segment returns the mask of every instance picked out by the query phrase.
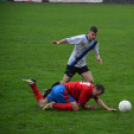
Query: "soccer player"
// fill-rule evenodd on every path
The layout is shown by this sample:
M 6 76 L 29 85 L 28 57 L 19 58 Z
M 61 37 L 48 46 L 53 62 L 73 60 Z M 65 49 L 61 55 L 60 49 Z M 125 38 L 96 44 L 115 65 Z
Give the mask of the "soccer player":
M 40 92 L 36 85 L 36 81 L 33 79 L 29 79 L 23 78 L 22 81 L 25 82 L 30 85 L 35 96 L 37 100 L 38 104 L 40 108 L 43 108 L 43 110 L 50 109 L 58 109 L 68 111 L 77 111 L 81 107 L 84 109 L 96 109 L 96 106 L 87 106 L 86 103 L 87 102 L 92 98 L 94 98 L 94 99 L 98 105 L 105 109 L 109 111 L 116 111 L 116 109 L 110 108 L 105 105 L 101 100 L 99 97 L 99 95 L 103 94 L 105 90 L 104 86 L 100 84 L 94 85 L 88 82 L 70 82 L 63 85 L 61 84 L 59 84 L 53 87 L 50 94 L 45 98 L 43 96 Z
M 93 77 L 91 73 L 91 72 L 87 66 L 86 61 L 86 59 L 89 53 L 93 50 L 94 50 L 95 56 L 97 61 L 101 64 L 102 64 L 102 59 L 100 57 L 98 45 L 96 38 L 98 31 L 98 30 L 95 26 L 91 26 L 93 27 L 90 27 L 88 34 L 80 35 L 69 38 L 66 38 L 59 41 L 52 41 L 51 43 L 59 45 L 60 44 L 68 43 L 69 44 L 75 45 L 74 49 L 69 59 L 66 69 L 63 79 L 59 82 L 58 82 L 53 85 L 59 84 L 63 84 L 68 83 L 75 74 L 76 73 L 80 74 L 85 80 L 87 82 L 93 83 L 94 81 Z M 52 88 L 45 90 L 43 94 L 44 98 L 49 94 Z

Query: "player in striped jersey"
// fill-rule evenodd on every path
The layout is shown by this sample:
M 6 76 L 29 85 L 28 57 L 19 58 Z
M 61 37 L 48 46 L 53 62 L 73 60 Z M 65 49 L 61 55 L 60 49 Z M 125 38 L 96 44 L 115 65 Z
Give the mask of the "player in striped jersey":
M 70 81 L 71 79 L 75 74 L 76 73 L 80 74 L 85 80 L 87 82 L 94 83 L 94 80 L 92 75 L 91 72 L 87 66 L 86 61 L 86 59 L 89 53 L 93 50 L 94 50 L 95 56 L 97 61 L 101 64 L 102 64 L 102 59 L 100 57 L 98 45 L 99 45 L 96 39 L 97 33 L 98 33 L 98 29 L 94 26 L 93 26 L 91 27 L 90 28 L 88 34 L 80 35 L 69 38 L 66 38 L 59 41 L 52 41 L 53 44 L 57 44 L 57 45 L 66 43 L 70 44 L 75 45 L 74 49 L 71 55 L 67 64 L 66 70 L 63 79 L 59 82 L 55 83 L 52 87 L 55 85 L 60 84 L 64 84 Z M 51 89 L 52 88 L 45 90 L 43 94 L 44 98 L 50 93 Z

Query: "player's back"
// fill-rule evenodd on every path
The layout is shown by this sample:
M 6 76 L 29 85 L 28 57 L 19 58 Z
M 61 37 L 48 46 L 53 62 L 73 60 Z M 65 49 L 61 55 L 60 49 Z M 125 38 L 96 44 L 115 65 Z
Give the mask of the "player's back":
M 75 100 L 78 101 L 80 96 L 80 95 L 85 94 L 85 98 L 87 95 L 89 97 L 91 94 L 93 87 L 94 86 L 90 83 L 86 82 L 82 82 L 78 81 L 80 82 L 71 82 L 64 84 L 69 92 L 69 94 L 73 97 L 74 97 Z

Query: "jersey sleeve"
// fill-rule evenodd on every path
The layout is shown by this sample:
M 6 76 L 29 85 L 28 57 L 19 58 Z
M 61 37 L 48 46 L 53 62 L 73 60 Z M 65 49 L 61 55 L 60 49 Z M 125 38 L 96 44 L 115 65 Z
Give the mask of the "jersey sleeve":
M 99 44 L 97 43 L 94 48 L 95 56 L 99 54 Z
M 100 97 L 96 96 L 95 95 L 94 100 L 96 100 Z
M 78 36 L 73 36 L 75 37 L 65 38 L 66 42 L 66 43 L 74 45 L 80 44 L 82 42 L 82 38 L 81 38 Z

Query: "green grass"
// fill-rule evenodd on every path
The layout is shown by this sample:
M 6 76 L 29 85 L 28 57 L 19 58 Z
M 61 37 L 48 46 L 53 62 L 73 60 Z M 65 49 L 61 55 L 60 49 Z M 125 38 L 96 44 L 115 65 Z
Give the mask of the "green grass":
M 101 65 L 95 60 L 93 51 L 88 57 L 87 62 L 89 67 L 94 77 L 95 83 L 100 83 L 104 84 L 107 90 L 105 94 L 100 97 L 109 107 L 117 108 L 120 101 L 124 99 L 129 100 L 133 105 L 134 99 L 134 79 L 133 75 L 134 71 L 134 52 L 133 54 L 134 47 L 133 43 L 134 39 L 134 16 L 133 18 L 134 10 L 134 5 L 108 5 L 68 4 L 52 4 L 18 3 L 0 3 L 0 89 L 0 134 L 55 134 L 53 133 L 61 134 L 130 134 L 134 133 L 133 126 L 134 122 L 133 117 L 134 113 L 133 108 L 130 113 L 124 114 L 120 113 L 117 109 L 117 112 L 109 112 L 97 106 L 97 109 L 92 111 L 81 110 L 77 112 L 70 112 L 54 110 L 44 112 L 40 109 L 38 107 L 35 99 L 30 88 L 19 80 L 24 77 L 37 78 L 37 85 L 42 93 L 45 88 L 49 88 L 54 83 L 62 79 L 67 62 L 74 46 L 66 44 L 58 45 L 51 44 L 51 40 L 58 40 L 75 35 L 87 33 L 90 26 L 94 25 L 98 27 L 99 31 L 97 39 L 100 44 L 100 54 L 103 60 L 103 65 Z M 84 80 L 81 76 L 75 75 L 72 81 Z M 88 104 L 94 105 L 96 103 L 92 100 Z

